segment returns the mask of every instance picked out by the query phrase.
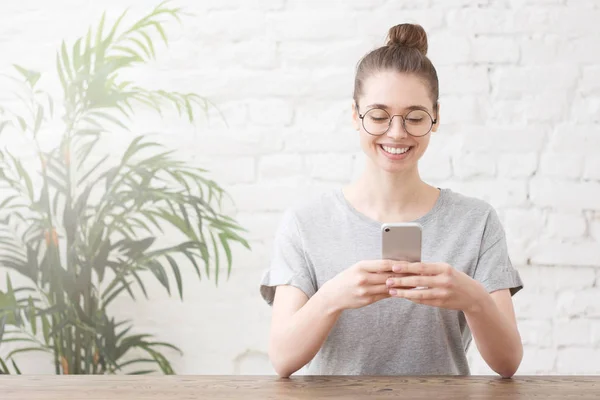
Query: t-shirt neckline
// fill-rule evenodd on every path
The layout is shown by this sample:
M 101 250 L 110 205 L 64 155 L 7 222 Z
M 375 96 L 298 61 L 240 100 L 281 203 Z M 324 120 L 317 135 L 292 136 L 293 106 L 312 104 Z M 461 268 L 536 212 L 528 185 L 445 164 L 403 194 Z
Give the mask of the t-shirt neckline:
M 340 187 L 335 190 L 336 197 L 345 209 L 358 218 L 370 225 L 378 229 L 381 227 L 382 223 L 369 217 L 356 209 L 348 200 L 343 193 L 343 188 Z M 443 205 L 446 199 L 449 189 L 437 187 L 440 191 L 438 198 L 431 209 L 426 213 L 417 219 L 406 222 L 416 223 L 423 225 L 429 222 L 434 217 Z

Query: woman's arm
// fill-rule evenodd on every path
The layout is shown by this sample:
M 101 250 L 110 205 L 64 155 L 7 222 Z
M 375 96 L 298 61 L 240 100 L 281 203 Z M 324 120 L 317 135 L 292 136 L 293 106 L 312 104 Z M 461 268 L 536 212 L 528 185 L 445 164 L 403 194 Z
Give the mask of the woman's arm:
M 517 324 L 512 301 L 509 290 L 505 289 L 488 294 L 484 289 L 479 300 L 469 309 L 465 310 L 466 319 L 477 347 L 482 357 L 493 370 L 503 377 L 507 378 L 513 376 L 522 361 L 523 349 L 521 338 L 517 328 Z
M 323 291 L 318 291 L 309 300 L 304 292 L 294 286 L 279 286 L 276 290 L 273 306 L 273 312 L 269 348 L 269 356 L 277 374 L 283 377 L 288 377 L 308 363 L 318 352 L 341 313 L 329 306 Z
M 359 308 L 390 297 L 385 281 L 390 277 L 400 277 L 405 275 L 391 273 L 394 260 L 368 260 L 359 262 L 343 271 L 327 282 L 310 298 L 298 288 L 291 286 L 278 286 L 275 294 L 269 348 L 269 356 L 276 371 L 281 377 L 287 377 L 306 365 L 318 352 L 343 310 Z
M 405 298 L 417 303 L 438 307 L 463 311 L 477 347 L 487 364 L 496 372 L 504 377 L 510 377 L 516 372 L 522 359 L 523 351 L 521 339 L 518 331 L 509 290 L 505 289 L 489 294 L 482 284 L 464 273 L 445 263 L 401 263 L 394 267 L 394 272 L 405 273 L 412 273 L 418 275 L 400 278 L 393 278 L 389 280 L 390 294 L 395 297 Z M 426 287 L 426 289 L 414 290 L 396 289 L 400 286 L 407 286 Z

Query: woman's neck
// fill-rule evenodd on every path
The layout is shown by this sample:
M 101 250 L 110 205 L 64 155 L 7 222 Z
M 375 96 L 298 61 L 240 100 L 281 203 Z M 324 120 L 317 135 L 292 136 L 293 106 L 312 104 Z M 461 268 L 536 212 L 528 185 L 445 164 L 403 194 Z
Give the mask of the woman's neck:
M 368 163 L 367 167 L 359 178 L 343 190 L 348 201 L 360 212 L 371 218 L 380 222 L 405 222 L 417 219 L 428 212 L 435 204 L 439 195 L 439 190 L 422 181 L 416 168 L 405 172 L 393 174 L 383 171 L 376 166 Z

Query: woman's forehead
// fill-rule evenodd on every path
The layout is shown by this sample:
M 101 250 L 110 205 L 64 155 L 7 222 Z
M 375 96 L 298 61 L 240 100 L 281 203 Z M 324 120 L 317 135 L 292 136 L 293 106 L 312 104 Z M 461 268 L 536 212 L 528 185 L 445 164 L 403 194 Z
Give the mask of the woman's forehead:
M 402 109 L 416 105 L 431 107 L 431 100 L 429 94 L 429 90 L 425 82 L 417 76 L 387 71 L 374 74 L 367 78 L 364 83 L 361 105 L 365 106 L 373 104 L 387 105 L 388 108 L 395 108 Z

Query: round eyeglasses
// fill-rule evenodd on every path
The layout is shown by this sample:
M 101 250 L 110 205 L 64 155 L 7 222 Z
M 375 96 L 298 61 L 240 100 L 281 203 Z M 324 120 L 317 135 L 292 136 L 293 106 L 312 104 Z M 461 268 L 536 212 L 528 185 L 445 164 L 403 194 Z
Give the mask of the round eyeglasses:
M 373 108 L 362 114 L 358 113 L 359 117 L 362 121 L 362 125 L 366 132 L 372 135 L 377 136 L 385 134 L 391 127 L 392 120 L 395 116 L 399 116 L 402 120 L 402 124 L 405 131 L 412 136 L 419 137 L 427 135 L 431 130 L 437 119 L 433 119 L 427 111 L 419 109 L 415 109 L 409 112 L 406 116 L 400 115 L 390 115 L 386 110 L 379 108 Z

